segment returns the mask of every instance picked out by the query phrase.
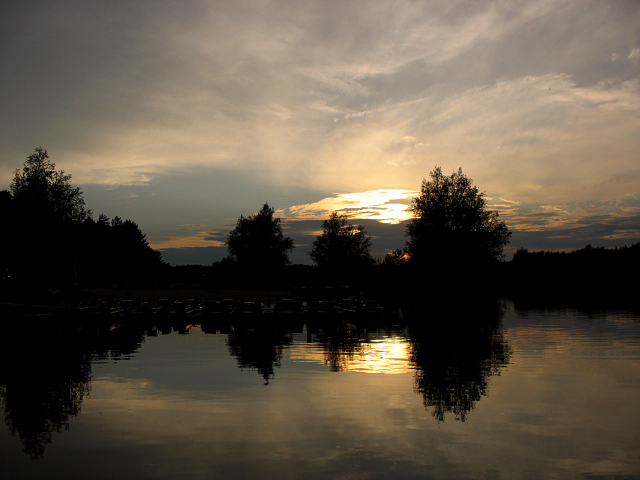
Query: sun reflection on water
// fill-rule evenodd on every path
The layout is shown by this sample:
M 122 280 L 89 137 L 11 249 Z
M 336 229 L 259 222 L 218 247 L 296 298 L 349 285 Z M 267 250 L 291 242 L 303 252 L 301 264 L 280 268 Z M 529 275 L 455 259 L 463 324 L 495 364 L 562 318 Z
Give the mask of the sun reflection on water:
M 398 337 L 386 337 L 365 342 L 358 344 L 358 349 L 345 349 L 337 354 L 342 357 L 339 362 L 341 371 L 368 373 L 401 374 L 410 372 L 414 370 L 410 359 L 410 344 L 406 338 Z M 291 351 L 291 359 L 298 361 L 323 364 L 328 364 L 327 354 L 322 343 L 296 344 Z
M 412 367 L 409 358 L 410 347 L 406 339 L 397 337 L 393 337 L 373 341 L 367 345 L 362 355 L 356 357 L 348 363 L 348 370 L 356 372 L 371 373 L 402 374 L 412 371 Z

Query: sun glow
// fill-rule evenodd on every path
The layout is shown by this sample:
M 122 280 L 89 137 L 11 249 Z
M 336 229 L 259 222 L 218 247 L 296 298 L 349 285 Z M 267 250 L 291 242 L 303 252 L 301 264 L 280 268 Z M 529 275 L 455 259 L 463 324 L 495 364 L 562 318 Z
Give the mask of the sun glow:
M 350 193 L 338 193 L 314 203 L 298 205 L 279 210 L 277 214 L 290 220 L 314 220 L 325 219 L 334 211 L 348 216 L 354 219 L 365 219 L 376 220 L 382 223 L 397 224 L 412 218 L 411 199 L 418 195 L 418 191 L 398 189 L 381 189 L 369 191 Z

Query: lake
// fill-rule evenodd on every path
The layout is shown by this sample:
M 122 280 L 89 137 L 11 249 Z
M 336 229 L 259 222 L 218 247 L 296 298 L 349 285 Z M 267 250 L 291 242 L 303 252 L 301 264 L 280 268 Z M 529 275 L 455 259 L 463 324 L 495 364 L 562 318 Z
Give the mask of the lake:
M 325 317 L 246 315 L 235 322 L 217 318 L 128 323 L 116 328 L 58 330 L 23 327 L 4 334 L 0 371 L 0 400 L 5 421 L 0 432 L 0 479 L 248 479 L 599 479 L 640 479 L 640 315 L 627 311 L 588 312 L 576 309 L 531 309 L 503 300 L 497 305 L 480 307 L 396 310 L 385 316 L 336 315 Z

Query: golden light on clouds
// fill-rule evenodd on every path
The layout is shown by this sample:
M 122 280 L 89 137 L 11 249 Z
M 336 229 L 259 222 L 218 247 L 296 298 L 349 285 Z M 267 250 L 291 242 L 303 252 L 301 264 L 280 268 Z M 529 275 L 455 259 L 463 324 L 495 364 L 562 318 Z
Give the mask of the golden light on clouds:
M 162 240 L 150 242 L 151 247 L 158 250 L 178 248 L 209 247 L 223 247 L 227 245 L 222 241 L 211 238 L 211 232 L 203 231 L 199 231 L 180 236 L 175 236 Z
M 350 193 L 338 193 L 314 203 L 298 205 L 279 210 L 275 213 L 290 220 L 324 220 L 334 211 L 348 216 L 354 219 L 365 219 L 376 220 L 382 223 L 397 224 L 412 218 L 411 205 L 412 199 L 418 195 L 418 191 L 401 189 L 381 189 Z

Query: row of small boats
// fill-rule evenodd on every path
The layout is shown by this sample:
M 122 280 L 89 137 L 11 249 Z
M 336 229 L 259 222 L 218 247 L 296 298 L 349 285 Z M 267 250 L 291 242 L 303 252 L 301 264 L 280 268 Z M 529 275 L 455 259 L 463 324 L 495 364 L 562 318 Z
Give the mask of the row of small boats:
M 94 298 L 85 301 L 73 300 L 62 302 L 55 312 L 59 315 L 107 315 L 113 317 L 142 315 L 146 316 L 150 315 L 189 316 L 187 317 L 238 315 L 288 315 L 339 314 L 379 314 L 383 312 L 384 308 L 372 301 L 367 301 L 357 298 L 347 298 L 339 300 L 313 300 L 284 298 L 278 299 L 227 299 L 207 300 L 191 298 L 124 299 L 106 298 Z

